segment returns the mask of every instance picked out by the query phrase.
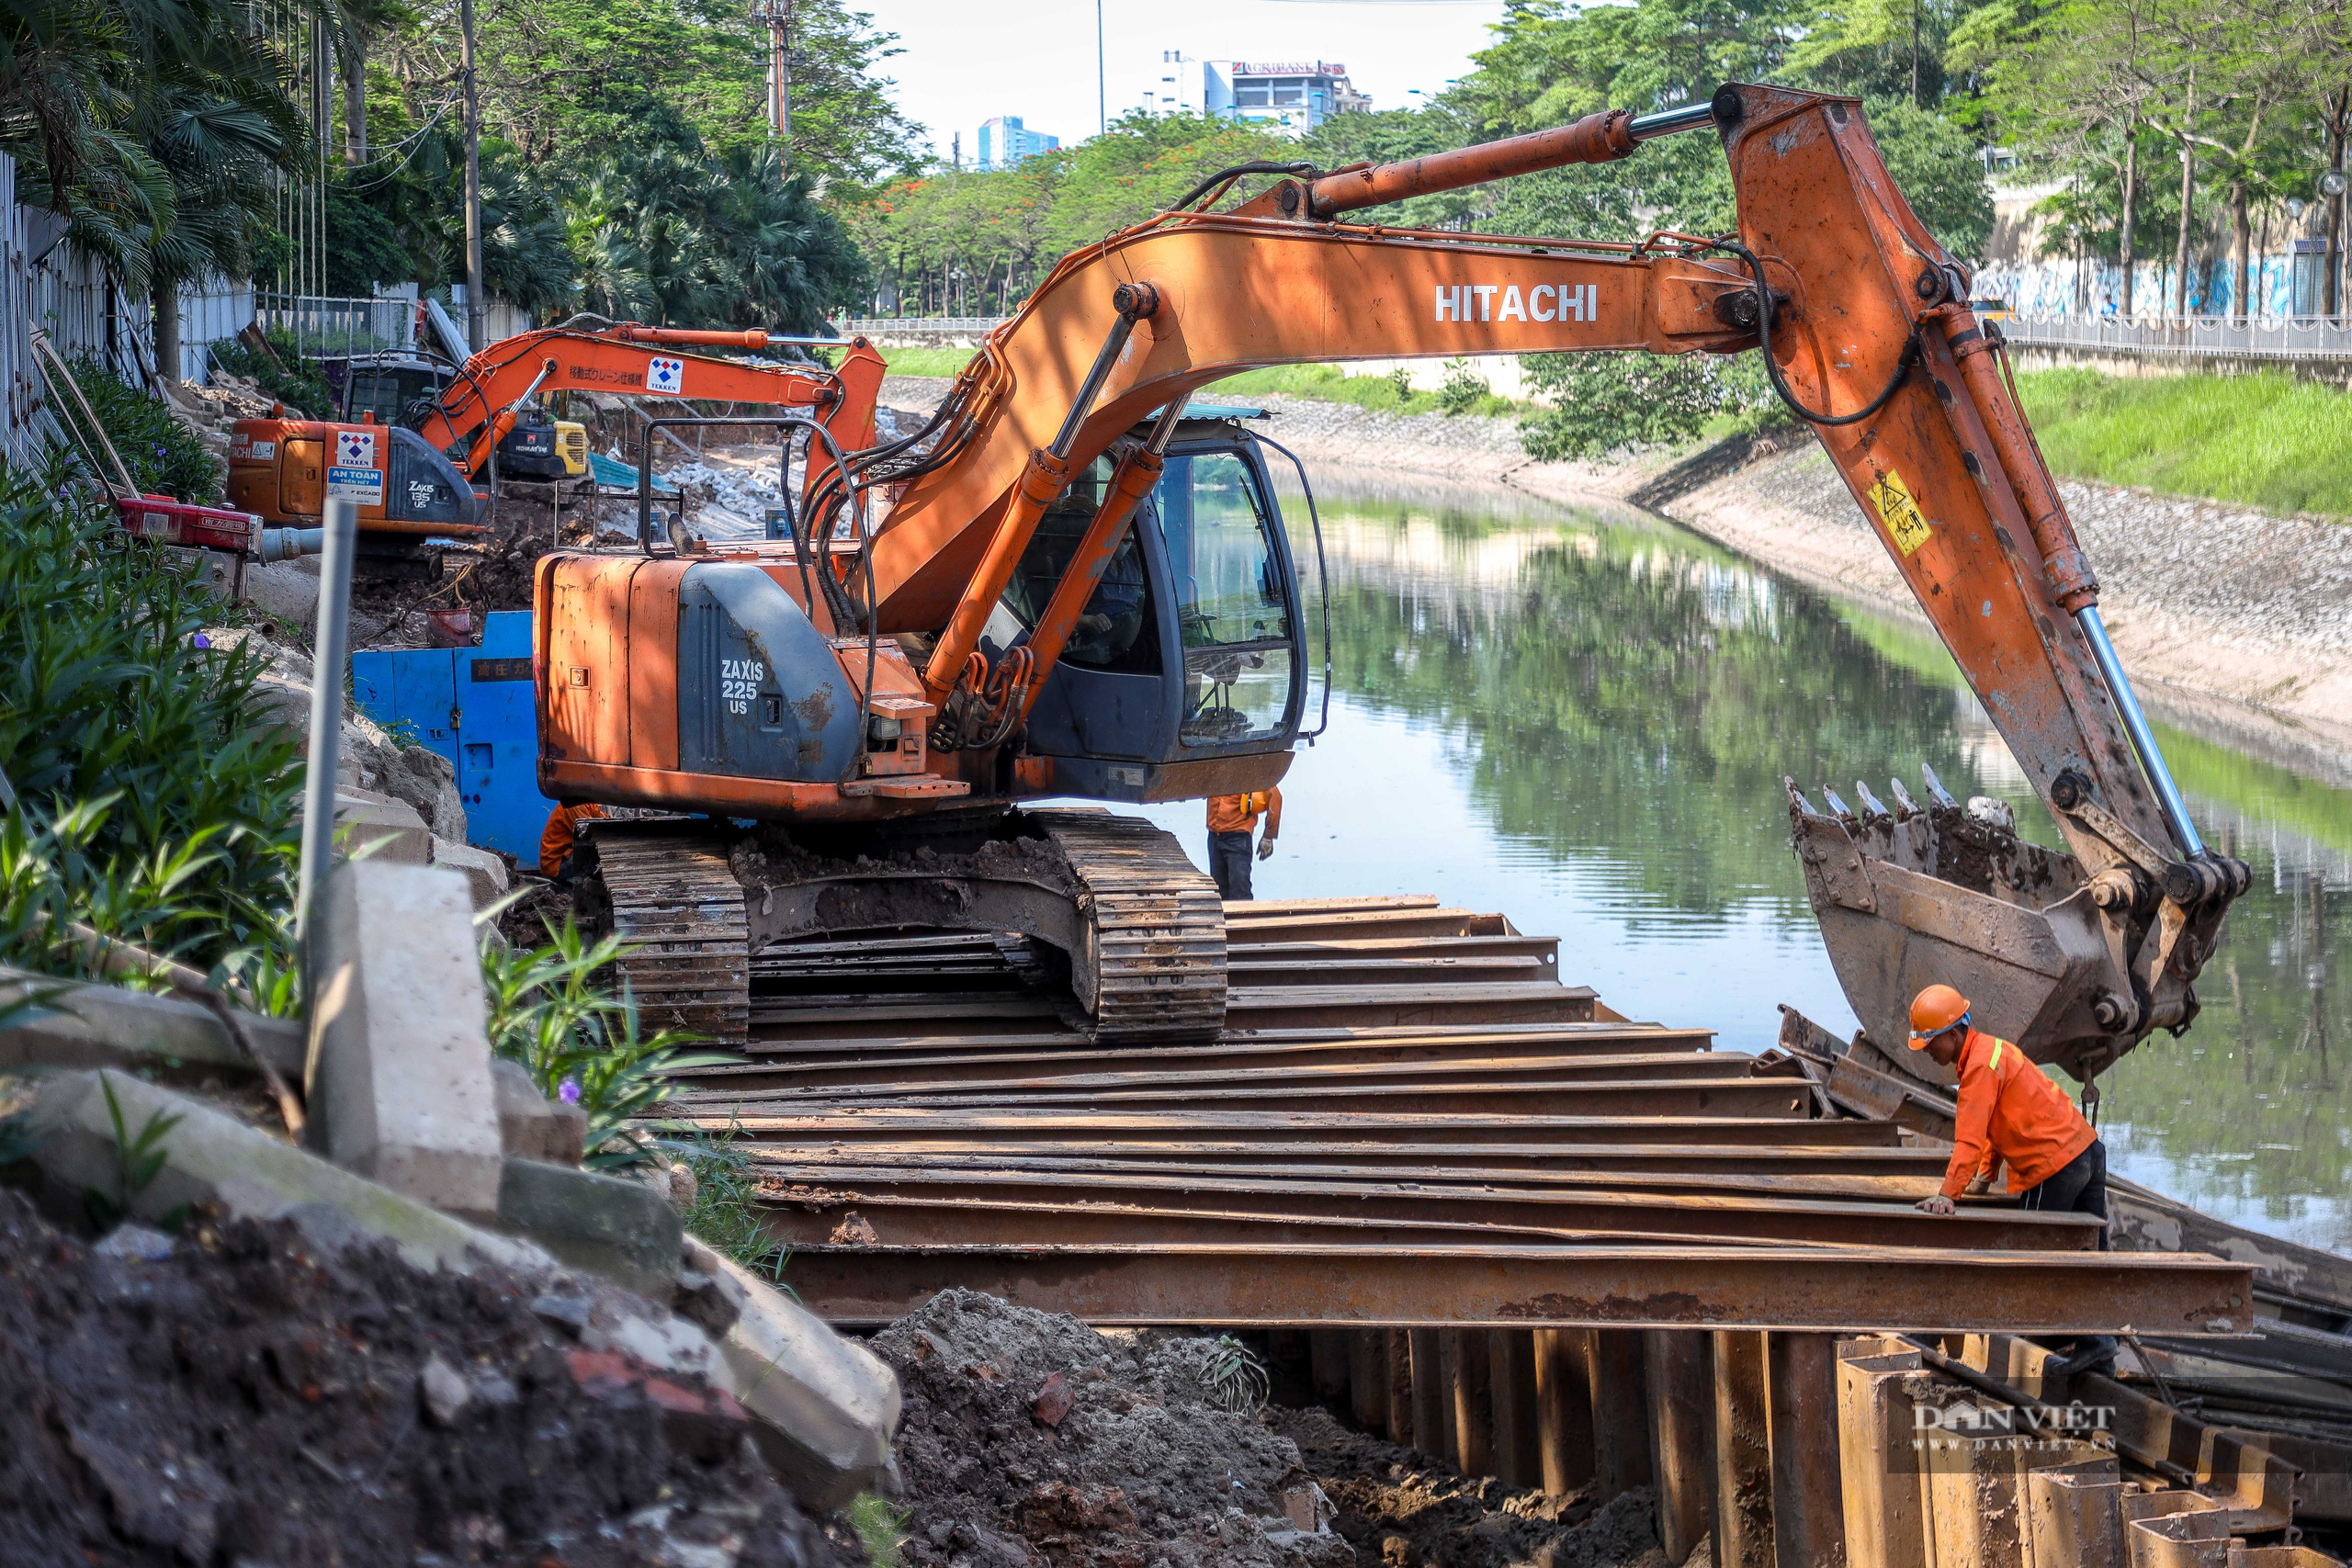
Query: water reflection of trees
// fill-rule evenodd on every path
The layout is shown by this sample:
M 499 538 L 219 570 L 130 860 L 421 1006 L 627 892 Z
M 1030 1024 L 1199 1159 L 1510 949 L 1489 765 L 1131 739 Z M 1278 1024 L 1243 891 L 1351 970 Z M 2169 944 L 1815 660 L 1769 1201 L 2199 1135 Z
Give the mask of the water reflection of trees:
M 1690 917 L 1720 917 L 1729 905 L 1764 895 L 1807 926 L 1801 874 L 1788 850 L 1781 774 L 1813 784 L 1868 775 L 1879 791 L 1898 769 L 1916 785 L 1923 758 L 1957 789 L 1973 776 L 1952 726 L 1954 689 L 1889 663 L 1800 590 L 1645 527 L 1600 527 L 1524 543 L 1509 582 L 1450 576 L 1446 559 L 1476 549 L 1478 528 L 1437 529 L 1439 547 L 1399 558 L 1367 549 L 1352 515 L 1330 527 L 1336 689 L 1465 735 L 1471 795 L 1504 834 L 1560 855 L 1600 856 L 1618 865 L 1639 901 Z
M 1577 516 L 1538 504 L 1409 492 L 1324 498 L 1338 692 L 1461 735 L 1469 795 L 1500 833 L 1539 853 L 1610 866 L 1632 924 L 1650 908 L 1683 926 L 1719 923 L 1763 900 L 1788 931 L 1815 929 L 1786 835 L 1781 774 L 1813 784 L 1900 773 L 1916 785 L 1923 759 L 1957 792 L 2014 793 L 2008 763 L 1940 649 L 1921 633 L 1836 606 L 1676 529 Z M 2206 1012 L 2187 1037 L 2150 1039 L 2109 1075 L 2105 1104 L 2121 1141 L 2173 1165 L 2176 1194 L 2321 1245 L 2352 1248 L 2352 893 L 2301 868 L 2336 858 L 2278 852 L 2279 831 L 2338 842 L 2352 830 L 2352 794 L 2278 779 L 2232 791 L 2232 810 L 2213 812 L 2216 838 L 2254 864 L 2256 886 L 2235 906 L 2199 987 Z M 2212 790 L 2257 762 L 2188 742 L 2186 773 Z M 2267 820 L 2268 795 L 2295 791 L 2289 825 Z M 2303 1213 L 2312 1196 L 2334 1200 L 2336 1213 Z

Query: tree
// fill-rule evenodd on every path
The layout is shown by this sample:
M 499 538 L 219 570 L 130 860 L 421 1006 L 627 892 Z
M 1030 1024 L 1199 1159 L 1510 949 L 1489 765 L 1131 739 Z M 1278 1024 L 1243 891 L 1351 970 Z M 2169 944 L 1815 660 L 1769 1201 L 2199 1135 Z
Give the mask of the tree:
M 99 258 L 130 288 L 151 294 L 158 365 L 170 375 L 178 366 L 177 292 L 180 283 L 214 271 L 234 273 L 250 265 L 268 219 L 277 177 L 302 166 L 308 135 L 285 89 L 283 64 L 265 39 L 250 33 L 236 0 L 141 0 L 94 10 L 59 6 L 51 0 L 15 0 L 0 17 L 0 149 L 21 159 L 28 176 L 24 191 L 70 219 L 72 243 Z

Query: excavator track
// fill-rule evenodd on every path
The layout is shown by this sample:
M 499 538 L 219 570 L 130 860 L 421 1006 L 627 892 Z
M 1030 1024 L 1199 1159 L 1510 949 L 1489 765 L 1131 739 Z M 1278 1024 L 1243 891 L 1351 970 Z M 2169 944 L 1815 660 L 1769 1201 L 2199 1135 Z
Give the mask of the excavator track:
M 617 963 L 638 1001 L 643 1029 L 684 1029 L 723 1043 L 741 1044 L 748 1036 L 750 966 L 747 924 L 742 890 L 729 868 L 727 841 L 708 834 L 684 834 L 658 826 L 600 822 L 589 825 L 596 874 L 609 905 L 610 929 L 630 945 Z
M 1069 954 L 1070 1021 L 1098 1041 L 1144 1043 L 1213 1039 L 1224 1026 L 1227 998 L 1226 932 L 1222 905 L 1212 882 L 1193 866 L 1174 837 L 1143 820 L 1097 810 L 1060 809 L 1028 814 L 1063 857 L 1074 886 L 1076 950 Z M 638 999 L 645 1026 L 690 1030 L 725 1045 L 749 1041 L 752 964 L 744 889 L 729 867 L 729 840 L 673 823 L 593 823 L 595 884 L 608 909 L 603 919 L 631 947 L 617 963 Z M 1032 985 L 1046 982 L 1059 968 L 1033 959 L 1022 971 Z M 1000 937 L 1034 954 L 1035 935 Z
M 1212 881 L 1193 866 L 1175 837 L 1144 820 L 1098 810 L 1057 809 L 1025 813 L 1064 853 L 1080 886 L 1080 910 L 1086 952 L 1072 955 L 1072 987 L 1092 1038 L 1106 1042 L 1206 1040 L 1222 1031 L 1227 1009 L 1227 940 L 1222 902 Z

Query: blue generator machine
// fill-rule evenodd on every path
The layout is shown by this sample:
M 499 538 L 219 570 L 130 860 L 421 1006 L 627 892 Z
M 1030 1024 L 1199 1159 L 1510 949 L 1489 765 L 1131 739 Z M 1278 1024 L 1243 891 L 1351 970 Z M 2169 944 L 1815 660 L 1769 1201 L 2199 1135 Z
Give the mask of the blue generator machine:
M 537 782 L 537 743 L 531 663 L 533 615 L 518 611 L 489 614 L 480 648 L 356 652 L 350 662 L 356 704 L 369 717 L 403 739 L 436 752 L 455 765 L 472 844 L 513 855 L 525 868 L 537 870 L 540 835 L 555 803 L 539 792 Z

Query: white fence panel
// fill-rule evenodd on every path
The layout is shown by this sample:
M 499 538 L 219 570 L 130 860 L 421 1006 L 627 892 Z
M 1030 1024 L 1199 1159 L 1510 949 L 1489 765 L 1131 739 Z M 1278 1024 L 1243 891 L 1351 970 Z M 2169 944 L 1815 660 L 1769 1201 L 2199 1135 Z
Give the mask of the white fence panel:
M 28 262 L 27 228 L 23 210 L 15 202 L 16 166 L 13 159 L 0 153 L 0 392 L 5 392 L 5 408 L 0 408 L 0 455 L 11 462 L 31 462 L 43 444 L 38 427 L 45 389 L 31 359 L 27 278 Z
M 413 347 L 414 306 L 402 299 L 323 297 L 260 293 L 254 295 L 254 320 L 266 331 L 282 328 L 292 335 L 299 353 L 308 356 L 327 356 Z
M 2003 323 L 2004 335 L 2019 345 L 2108 349 L 2140 354 L 2203 357 L 2352 360 L 2352 318 L 2311 316 L 2270 318 L 2042 315 L 2019 317 Z
M 182 288 L 178 299 L 180 321 L 180 364 L 177 374 L 181 380 L 199 384 L 208 381 L 213 344 L 232 339 L 254 319 L 255 293 L 251 282 L 238 282 L 216 276 L 206 279 L 200 286 Z

